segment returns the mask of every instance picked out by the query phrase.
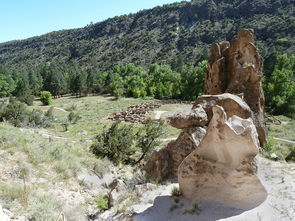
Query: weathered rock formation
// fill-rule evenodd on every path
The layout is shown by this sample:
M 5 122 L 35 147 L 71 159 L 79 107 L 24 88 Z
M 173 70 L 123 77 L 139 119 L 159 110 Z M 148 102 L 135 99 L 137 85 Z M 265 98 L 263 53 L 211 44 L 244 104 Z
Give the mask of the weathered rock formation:
M 196 149 L 205 135 L 206 131 L 203 127 L 190 127 L 183 130 L 183 131 L 176 140 L 171 142 L 164 148 L 157 152 L 154 152 L 149 159 L 144 168 L 146 172 L 148 179 L 158 182 L 170 177 L 177 177 L 178 168 L 181 163 L 190 153 Z
M 187 112 L 182 112 L 176 113 L 173 117 L 169 118 L 169 121 L 170 125 L 174 127 L 179 129 L 183 129 L 193 127 L 204 127 L 208 122 L 207 115 L 204 109 L 200 106 L 194 106 L 194 107 L 191 111 Z
M 254 157 L 259 153 L 260 147 L 264 144 L 266 136 L 264 117 L 264 97 L 261 85 L 262 69 L 262 59 L 254 45 L 254 37 L 251 31 L 242 29 L 238 32 L 231 42 L 213 43 L 211 50 L 211 55 L 205 81 L 205 95 L 197 98 L 190 112 L 177 114 L 169 119 L 170 125 L 183 130 L 176 141 L 170 143 L 163 149 L 158 152 L 154 153 L 144 168 L 150 178 L 159 181 L 169 177 L 178 177 L 180 188 L 184 196 L 188 198 L 205 198 L 225 202 L 231 205 L 244 208 L 259 204 L 265 199 L 267 194 L 256 175 L 256 168 Z
M 169 177 L 177 177 L 177 170 L 182 161 L 193 151 L 198 147 L 206 133 L 206 127 L 211 120 L 213 115 L 212 108 L 217 105 L 222 106 L 229 117 L 236 116 L 247 119 L 253 117 L 253 113 L 248 105 L 238 96 L 226 93 L 225 94 L 215 95 L 205 95 L 198 97 L 191 111 L 187 113 L 178 113 L 169 118 L 170 124 L 178 129 L 182 128 L 182 131 L 177 140 L 171 142 L 164 148 L 158 152 L 153 153 L 144 168 L 149 179 L 159 182 Z
M 212 199 L 224 202 L 236 207 L 247 208 L 258 204 L 265 200 L 267 194 L 256 175 L 256 167 L 252 164 L 252 160 L 259 152 L 259 146 L 258 137 L 255 126 L 251 118 L 245 119 L 235 116 L 227 118 L 226 113 L 221 106 L 216 105 L 212 108 L 213 116 L 208 126 L 206 134 L 198 148 L 188 155 L 181 163 L 178 170 L 178 179 L 181 191 L 185 197 L 194 199 L 199 198 Z
M 241 29 L 233 39 L 229 42 L 226 41 L 218 43 L 213 43 L 211 47 L 211 54 L 205 80 L 205 94 L 213 95 L 225 93 L 238 94 L 243 94 L 244 99 L 254 113 L 253 120 L 259 135 L 259 140 L 261 145 L 265 144 L 266 136 L 266 130 L 264 120 L 264 94 L 263 94 L 261 78 L 262 78 L 263 60 L 254 44 L 254 35 L 251 30 Z

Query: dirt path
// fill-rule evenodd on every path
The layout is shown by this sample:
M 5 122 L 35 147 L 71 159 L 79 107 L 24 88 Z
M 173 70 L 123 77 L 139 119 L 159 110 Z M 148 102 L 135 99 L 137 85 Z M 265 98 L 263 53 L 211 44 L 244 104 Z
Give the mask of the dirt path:
M 274 137 L 272 138 L 279 141 L 287 142 L 290 143 L 295 144 L 295 141 L 290 141 L 292 140 L 285 139 Z
M 39 134 L 44 137 L 47 138 L 54 139 L 58 139 L 70 141 L 70 142 L 75 143 L 81 140 L 82 139 L 76 139 L 63 136 L 58 136 L 50 133 L 45 129 L 40 129 L 24 128 L 20 128 L 21 131 L 25 131 L 31 133 Z M 92 140 L 88 139 L 86 139 L 82 141 L 86 142 L 92 142 Z
M 54 108 L 63 112 L 67 113 L 69 111 L 64 110 L 63 108 L 55 107 Z
M 157 120 L 159 120 L 160 119 L 162 114 L 168 112 L 166 111 L 154 111 L 155 115 L 154 119 L 155 118 Z

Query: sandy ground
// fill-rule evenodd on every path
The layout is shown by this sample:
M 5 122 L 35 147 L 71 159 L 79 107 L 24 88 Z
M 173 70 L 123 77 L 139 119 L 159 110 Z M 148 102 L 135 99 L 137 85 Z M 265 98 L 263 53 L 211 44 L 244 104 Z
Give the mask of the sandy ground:
M 166 111 L 153 111 L 155 115 L 154 118 L 155 120 L 159 120 L 160 119 L 162 114 L 168 112 Z
M 175 203 L 171 195 L 172 186 L 178 184 L 170 184 L 165 186 L 161 186 L 156 189 L 143 194 L 141 201 L 145 202 L 154 199 L 153 204 L 141 204 L 133 206 L 135 212 L 138 212 L 134 217 L 134 221 L 160 221 L 165 220 L 180 221 L 188 221 L 192 220 L 199 221 L 229 220 L 234 221 L 261 221 L 282 221 L 295 220 L 295 164 L 290 164 L 283 162 L 274 162 L 261 157 L 257 157 L 258 165 L 259 168 L 258 175 L 262 183 L 265 187 L 267 189 L 268 195 L 267 199 L 261 204 L 253 208 L 246 210 L 231 208 L 221 203 L 206 201 L 181 199 L 179 203 Z M 198 209 L 194 211 L 193 209 L 195 205 L 198 205 Z

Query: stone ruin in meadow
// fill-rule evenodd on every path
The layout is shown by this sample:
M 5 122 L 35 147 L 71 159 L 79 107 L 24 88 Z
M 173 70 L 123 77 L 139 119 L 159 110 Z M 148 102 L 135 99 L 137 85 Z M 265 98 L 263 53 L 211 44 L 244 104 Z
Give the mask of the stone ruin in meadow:
M 190 112 L 176 114 L 169 119 L 171 125 L 182 130 L 178 138 L 159 151 L 152 154 L 144 168 L 149 179 L 159 182 L 167 178 L 177 177 L 182 194 L 187 198 L 196 199 L 205 198 L 224 202 L 237 207 L 245 207 L 261 203 L 266 197 L 266 192 L 256 175 L 257 169 L 254 158 L 258 154 L 266 139 L 266 131 L 264 117 L 264 97 L 261 81 L 262 77 L 263 61 L 257 49 L 254 45 L 254 36 L 251 30 L 241 29 L 230 42 L 213 43 L 211 47 L 211 54 L 205 79 L 205 95 L 197 98 Z

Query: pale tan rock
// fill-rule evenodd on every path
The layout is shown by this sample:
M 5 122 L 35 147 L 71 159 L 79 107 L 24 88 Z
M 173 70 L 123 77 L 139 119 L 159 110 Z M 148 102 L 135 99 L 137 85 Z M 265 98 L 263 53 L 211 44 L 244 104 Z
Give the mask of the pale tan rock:
M 191 127 L 201 127 L 205 126 L 208 122 L 207 115 L 204 109 L 203 109 L 201 105 L 197 106 L 188 112 L 179 112 L 168 118 L 168 120 L 171 126 L 172 126 L 179 129 L 183 129 Z
M 213 116 L 208 126 L 206 134 L 198 148 L 185 158 L 179 167 L 178 172 L 178 179 L 181 191 L 185 197 L 193 199 L 209 199 L 223 202 L 236 207 L 244 208 L 253 206 L 254 204 L 258 204 L 265 200 L 267 194 L 264 188 L 255 174 L 256 168 L 253 164 L 253 157 L 259 153 L 259 145 L 257 132 L 251 118 L 245 119 L 235 116 L 228 119 L 223 108 L 218 105 L 213 108 Z
M 229 44 L 229 42 L 213 43 L 211 47 L 211 54 L 205 79 L 205 94 L 212 95 L 220 94 L 224 93 L 239 94 L 243 93 L 244 99 L 254 113 L 253 120 L 256 126 L 258 132 L 261 145 L 265 144 L 266 136 L 266 129 L 264 119 L 264 95 L 262 87 L 262 82 L 263 60 L 260 55 L 257 48 L 254 45 L 254 36 L 253 31 L 245 29 L 240 29 Z
M 191 127 L 183 130 L 183 131 L 175 141 L 171 141 L 166 147 L 157 152 L 154 152 L 150 157 L 143 169 L 146 173 L 146 179 L 158 182 L 162 181 L 170 177 L 177 177 L 178 168 L 181 163 L 190 153 L 196 149 L 202 140 L 205 135 L 206 131 L 204 128 L 198 127 Z
M 189 127 L 191 128 L 186 128 L 179 136 L 177 140 L 173 142 L 170 142 L 166 147 L 169 152 L 170 157 L 169 160 L 169 172 L 170 176 L 175 177 L 177 177 L 178 173 L 178 168 L 179 166 L 186 157 L 198 147 L 206 133 L 206 129 L 199 127 Z
M 146 174 L 146 178 L 151 181 L 159 182 L 166 179 L 170 174 L 169 164 L 170 162 L 170 153 L 168 149 L 166 148 L 164 148 L 160 150 L 160 151 L 152 153 L 152 154 L 149 159 L 145 165 L 143 169 L 144 170 Z
M 217 105 L 222 106 L 226 113 L 228 117 L 230 117 L 234 115 L 238 116 L 242 118 L 246 118 L 253 117 L 253 113 L 250 108 L 244 100 L 238 96 L 233 94 L 227 93 L 223 93 L 225 94 L 211 95 L 203 95 L 199 97 L 198 97 L 193 106 L 193 109 L 201 105 L 205 111 L 208 117 L 208 122 L 210 122 L 212 118 L 213 114 L 212 112 L 212 108 Z
M 4 213 L 1 204 L 0 206 L 0 221 L 10 221 L 10 218 Z

